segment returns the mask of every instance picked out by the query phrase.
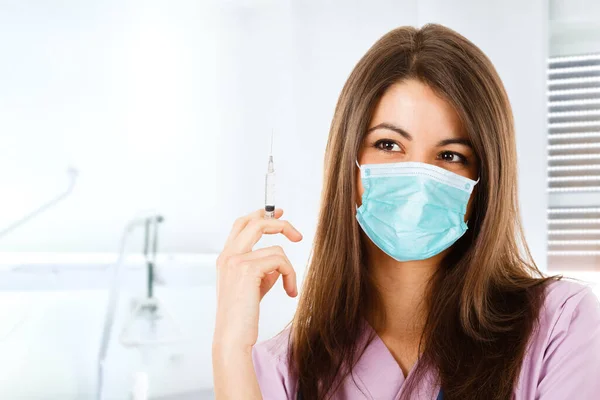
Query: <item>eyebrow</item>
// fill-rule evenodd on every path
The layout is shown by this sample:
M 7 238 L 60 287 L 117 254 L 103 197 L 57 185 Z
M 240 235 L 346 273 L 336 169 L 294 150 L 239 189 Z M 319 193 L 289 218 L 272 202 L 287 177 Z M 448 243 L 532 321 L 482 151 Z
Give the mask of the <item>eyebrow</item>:
M 438 142 L 437 147 L 441 147 L 452 144 L 456 144 L 463 145 L 468 147 L 473 148 L 473 146 L 470 140 L 461 138 L 451 138 L 449 139 L 445 139 Z
M 399 134 L 408 140 L 412 140 L 413 138 L 410 134 L 401 128 L 398 127 L 392 124 L 383 122 L 367 130 L 367 133 L 379 129 L 385 129 L 393 131 Z
M 390 123 L 383 122 L 377 125 L 368 129 L 367 132 L 368 133 L 378 129 L 385 129 L 393 131 L 397 133 L 412 142 L 413 138 L 408 132 L 401 128 Z M 473 148 L 473 146 L 470 140 L 462 138 L 448 138 L 438 142 L 437 147 L 441 147 L 452 144 L 456 144 L 463 145 L 468 147 Z

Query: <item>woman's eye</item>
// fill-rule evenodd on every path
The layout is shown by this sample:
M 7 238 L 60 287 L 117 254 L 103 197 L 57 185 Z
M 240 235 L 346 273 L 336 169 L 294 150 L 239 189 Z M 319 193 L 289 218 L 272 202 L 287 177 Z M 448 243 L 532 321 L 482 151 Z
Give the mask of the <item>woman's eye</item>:
M 466 157 L 460 154 L 453 152 L 451 152 L 447 151 L 440 154 L 439 157 L 441 160 L 452 163 L 459 163 L 466 164 Z
M 375 147 L 381 150 L 391 152 L 396 152 L 401 151 L 401 150 L 400 146 L 396 143 L 392 141 L 388 140 L 380 140 L 375 143 Z

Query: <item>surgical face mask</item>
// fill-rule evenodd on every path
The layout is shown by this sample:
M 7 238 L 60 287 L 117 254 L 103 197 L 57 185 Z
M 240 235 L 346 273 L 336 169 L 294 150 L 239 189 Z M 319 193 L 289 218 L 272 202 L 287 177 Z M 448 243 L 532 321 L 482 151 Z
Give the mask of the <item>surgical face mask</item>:
M 455 243 L 467 231 L 467 225 L 464 221 L 468 202 L 473 189 L 477 182 L 433 165 L 417 162 L 401 162 L 398 163 L 359 165 L 364 192 L 362 196 L 362 204 L 357 210 L 356 217 L 364 232 L 381 250 L 398 261 L 422 260 L 435 256 Z

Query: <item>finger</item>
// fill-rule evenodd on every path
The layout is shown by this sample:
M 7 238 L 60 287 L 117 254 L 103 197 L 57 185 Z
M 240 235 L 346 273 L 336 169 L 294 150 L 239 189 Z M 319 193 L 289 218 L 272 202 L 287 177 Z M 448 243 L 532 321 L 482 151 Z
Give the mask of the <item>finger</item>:
M 272 246 L 256 250 L 243 254 L 243 259 L 248 261 L 260 258 L 263 258 L 272 255 L 280 255 L 284 256 L 289 264 L 292 265 L 289 259 L 285 253 L 282 247 L 278 245 L 274 245 L 276 246 Z M 266 273 L 268 274 L 272 274 L 276 273 L 275 277 L 271 277 L 275 280 L 269 285 L 269 289 L 275 282 L 280 274 L 274 270 Z
M 234 223 L 231 230 L 229 235 L 226 241 L 225 248 L 238 236 L 241 231 L 245 228 L 249 221 L 256 219 L 264 218 L 265 212 L 264 208 L 255 211 L 245 216 L 238 218 Z M 279 218 L 283 215 L 283 211 L 280 207 L 275 210 L 275 219 Z
M 299 242 L 302 238 L 302 234 L 287 221 L 274 219 L 258 219 L 249 221 L 248 223 L 243 231 L 230 243 L 229 251 L 233 254 L 245 253 L 251 251 L 253 247 L 264 234 L 274 234 L 281 233 L 293 242 Z
M 281 246 L 276 245 L 272 246 L 255 250 L 244 254 L 241 256 L 243 260 L 248 261 L 273 255 L 282 255 L 287 258 L 287 256 Z
M 295 297 L 297 294 L 296 279 L 296 274 L 294 269 L 285 256 L 281 255 L 272 255 L 251 261 L 261 273 L 261 278 L 264 279 L 266 275 L 273 271 L 278 272 L 282 275 L 284 289 L 291 297 Z
M 228 242 L 232 240 L 245 228 L 249 221 L 256 219 L 264 218 L 265 212 L 264 207 L 263 209 L 259 209 L 249 214 L 239 218 L 235 221 L 232 228 L 229 236 L 227 240 Z M 283 214 L 283 210 L 279 208 L 275 210 L 275 219 L 280 218 Z
M 277 271 L 272 271 L 268 273 L 267 273 L 263 279 L 262 279 L 260 287 L 260 298 L 262 301 L 262 299 L 272 288 L 275 284 L 281 274 Z

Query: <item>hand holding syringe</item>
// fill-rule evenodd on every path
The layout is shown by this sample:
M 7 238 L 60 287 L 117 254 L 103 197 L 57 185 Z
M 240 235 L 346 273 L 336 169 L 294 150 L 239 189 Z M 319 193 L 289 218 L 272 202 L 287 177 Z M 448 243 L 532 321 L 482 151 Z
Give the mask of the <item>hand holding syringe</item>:
M 213 363 L 214 391 L 217 398 L 262 398 L 252 360 L 252 349 L 258 339 L 259 304 L 265 294 L 269 292 L 281 275 L 285 292 L 291 297 L 296 297 L 298 293 L 295 270 L 281 246 L 277 245 L 256 249 L 254 247 L 263 235 L 281 234 L 293 242 L 302 241 L 302 235 L 287 221 L 280 219 L 283 213 L 282 209 L 275 209 L 274 192 L 274 171 L 272 150 L 271 150 L 265 184 L 265 207 L 236 220 L 222 252 L 217 259 L 217 311 L 213 344 Z M 233 380 L 236 384 L 230 385 Z

